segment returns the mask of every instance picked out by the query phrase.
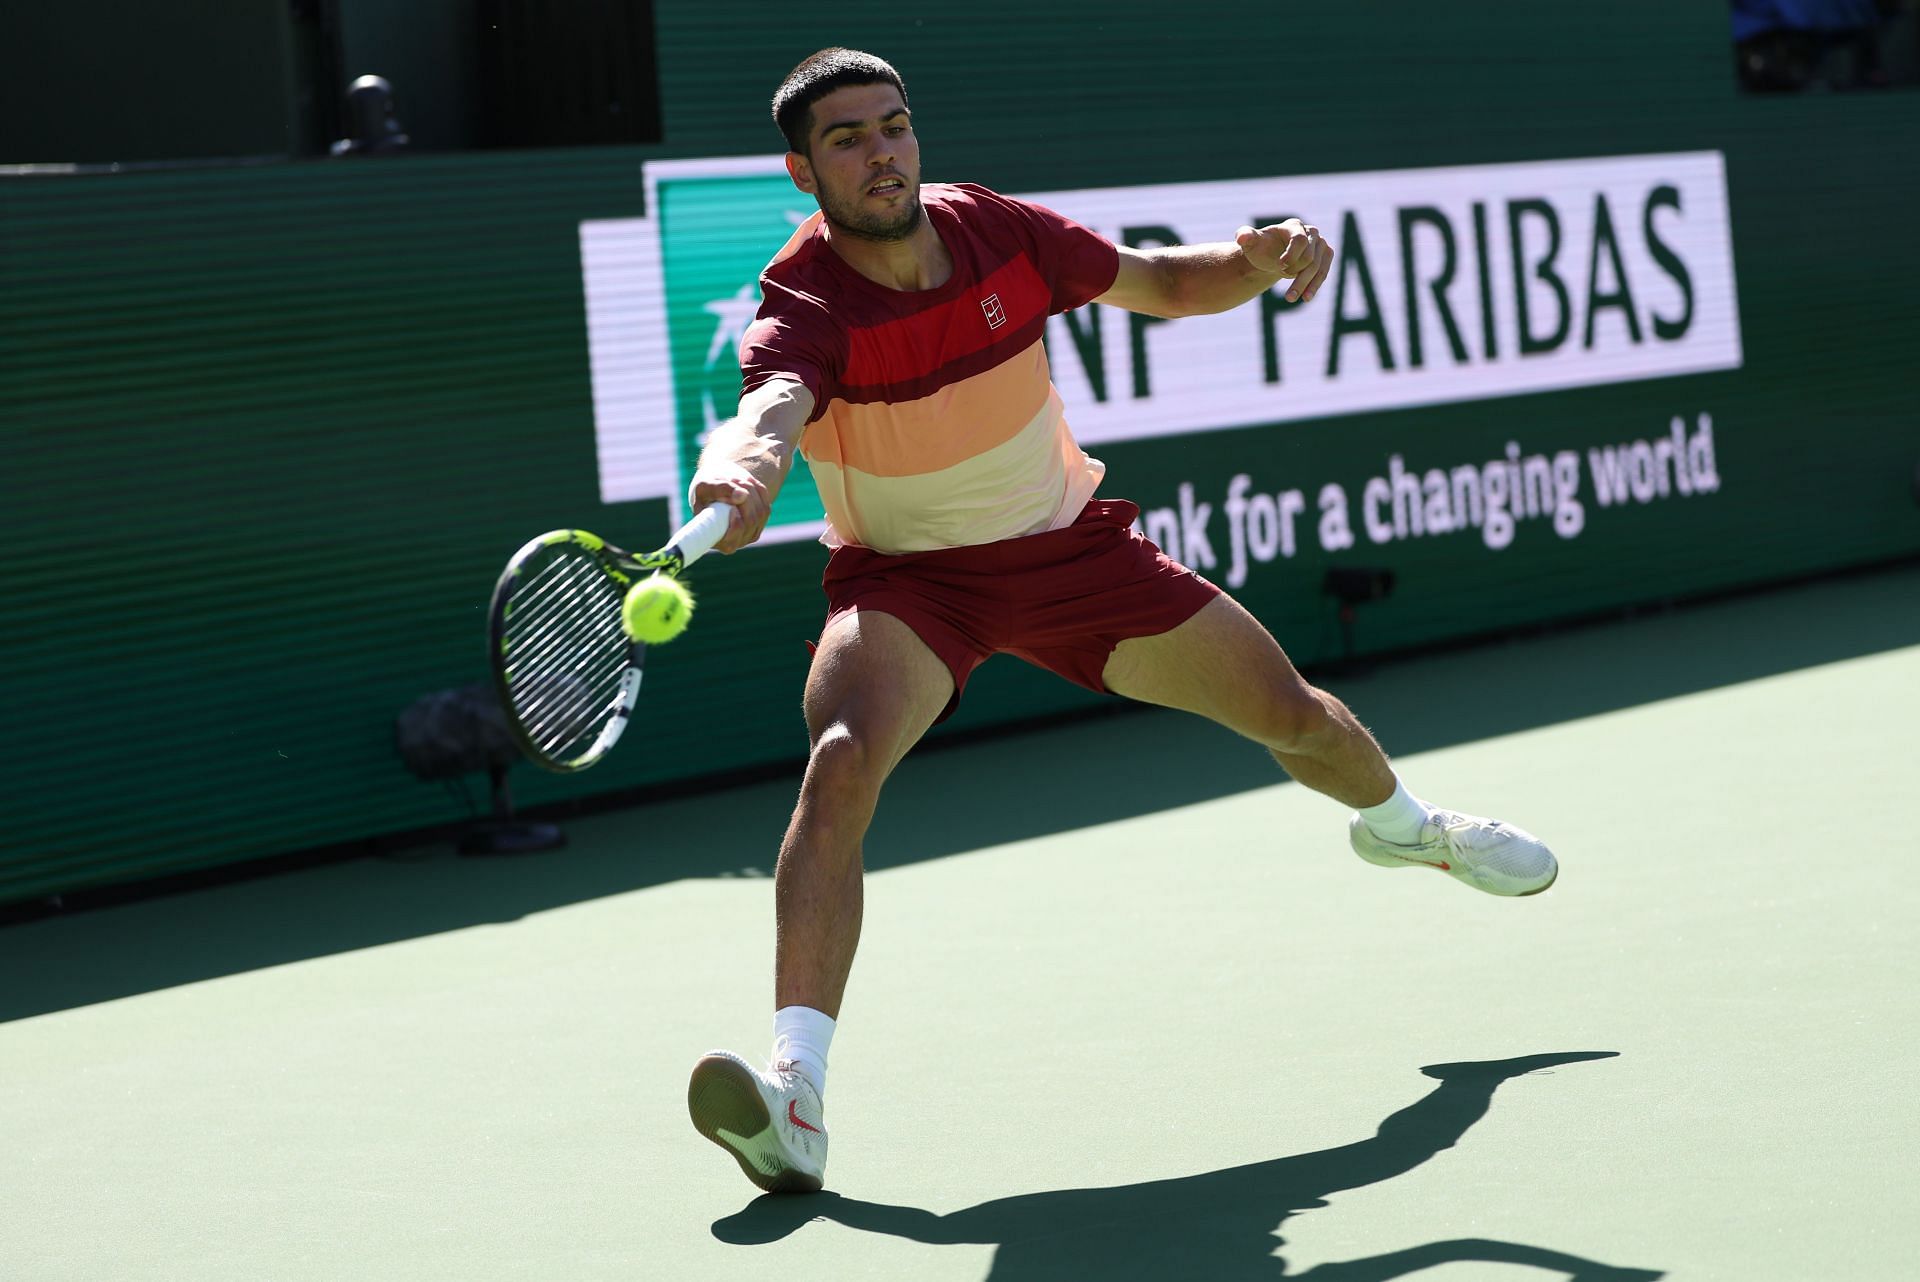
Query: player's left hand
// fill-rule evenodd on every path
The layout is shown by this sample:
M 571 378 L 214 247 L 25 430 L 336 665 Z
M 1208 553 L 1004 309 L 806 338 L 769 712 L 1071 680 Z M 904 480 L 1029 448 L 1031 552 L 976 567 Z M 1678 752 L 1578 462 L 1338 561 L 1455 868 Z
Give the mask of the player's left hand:
M 1334 255 L 1318 228 L 1295 218 L 1282 223 L 1257 229 L 1245 225 L 1238 230 L 1235 239 L 1242 253 L 1256 269 L 1294 280 L 1286 295 L 1289 300 L 1307 302 L 1318 292 L 1330 269 Z

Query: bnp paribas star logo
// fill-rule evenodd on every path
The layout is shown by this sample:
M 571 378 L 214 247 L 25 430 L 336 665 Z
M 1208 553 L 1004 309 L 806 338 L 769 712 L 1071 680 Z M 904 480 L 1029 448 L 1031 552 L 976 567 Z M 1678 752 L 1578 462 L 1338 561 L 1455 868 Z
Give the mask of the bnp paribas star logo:
M 757 314 L 762 301 L 757 277 L 749 279 L 729 296 L 706 301 L 701 307 L 714 318 L 713 333 L 705 354 L 702 381 L 703 390 L 701 400 L 702 425 L 698 440 L 704 446 L 707 436 L 735 407 L 730 403 L 723 409 L 716 400 L 715 385 L 723 387 L 730 378 L 737 383 L 739 347 Z M 790 232 L 808 217 L 807 210 L 785 210 Z
M 735 412 L 740 391 L 739 344 L 760 308 L 759 273 L 816 206 L 794 188 L 779 156 L 712 161 L 658 162 L 647 165 L 648 218 L 582 224 L 581 235 L 603 501 L 666 497 L 671 519 L 679 520 L 698 455 L 712 430 Z M 797 462 L 779 495 L 765 536 L 769 541 L 812 536 L 822 528 L 822 508 L 803 462 Z
M 702 428 L 698 440 L 703 446 L 708 436 L 722 418 L 714 393 L 714 374 L 736 363 L 740 345 L 760 306 L 761 297 L 756 280 L 749 280 L 730 296 L 706 301 L 701 307 L 715 318 L 713 334 L 705 354 L 701 396 Z

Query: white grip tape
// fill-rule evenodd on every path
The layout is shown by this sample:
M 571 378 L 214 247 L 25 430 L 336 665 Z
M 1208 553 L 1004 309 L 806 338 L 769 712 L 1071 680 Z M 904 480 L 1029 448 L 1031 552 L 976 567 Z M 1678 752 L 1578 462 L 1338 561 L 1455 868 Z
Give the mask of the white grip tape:
M 678 548 L 685 564 L 690 565 L 710 551 L 728 531 L 734 509 L 731 504 L 716 503 L 704 509 L 678 531 L 671 541 L 671 546 Z

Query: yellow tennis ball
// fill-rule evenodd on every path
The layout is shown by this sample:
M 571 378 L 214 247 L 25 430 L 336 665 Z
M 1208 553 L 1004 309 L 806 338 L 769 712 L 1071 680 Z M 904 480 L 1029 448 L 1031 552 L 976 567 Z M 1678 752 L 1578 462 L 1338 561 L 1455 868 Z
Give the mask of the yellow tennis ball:
M 623 601 L 622 618 L 624 630 L 631 639 L 647 644 L 661 644 L 681 635 L 690 622 L 694 605 L 692 593 L 686 584 L 668 575 L 655 573 L 631 588 Z

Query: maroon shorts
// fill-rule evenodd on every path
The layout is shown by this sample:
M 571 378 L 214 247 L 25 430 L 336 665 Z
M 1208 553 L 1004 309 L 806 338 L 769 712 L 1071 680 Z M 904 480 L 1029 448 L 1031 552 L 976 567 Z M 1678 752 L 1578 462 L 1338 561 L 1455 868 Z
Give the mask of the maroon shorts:
M 1130 528 L 1139 511 L 1131 501 L 1096 499 L 1066 528 L 989 544 L 892 556 L 856 546 L 833 550 L 822 580 L 829 602 L 828 626 L 848 611 L 869 610 L 894 616 L 909 626 L 950 669 L 956 690 L 937 721 L 952 715 L 971 671 L 994 653 L 1009 653 L 1097 692 L 1106 693 L 1101 674 L 1120 640 L 1165 632 L 1190 618 L 1220 593 L 1218 588 L 1165 555 L 1154 544 Z

